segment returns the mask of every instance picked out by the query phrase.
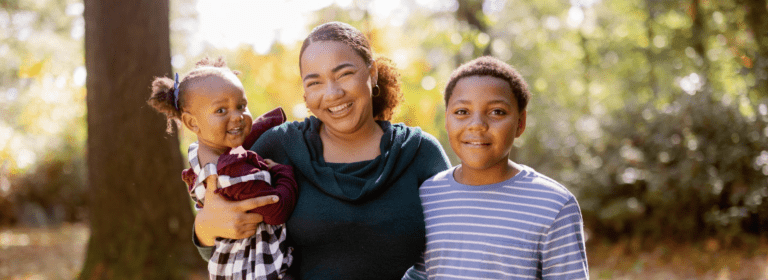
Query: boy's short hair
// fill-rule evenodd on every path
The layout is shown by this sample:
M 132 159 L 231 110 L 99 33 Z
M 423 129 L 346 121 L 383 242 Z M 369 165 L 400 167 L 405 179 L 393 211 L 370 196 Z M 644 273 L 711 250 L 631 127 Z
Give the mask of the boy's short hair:
M 482 56 L 462 65 L 452 72 L 448 83 L 445 88 L 444 97 L 446 107 L 456 85 L 459 80 L 466 77 L 475 76 L 490 76 L 504 80 L 508 82 L 511 88 L 518 105 L 518 111 L 524 111 L 530 99 L 531 93 L 529 92 L 527 84 L 521 75 L 510 65 L 496 58 L 489 56 Z

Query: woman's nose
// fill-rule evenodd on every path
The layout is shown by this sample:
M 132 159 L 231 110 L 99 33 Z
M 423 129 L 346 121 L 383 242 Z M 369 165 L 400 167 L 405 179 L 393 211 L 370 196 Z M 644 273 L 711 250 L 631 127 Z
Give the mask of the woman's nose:
M 343 96 L 344 92 L 341 86 L 338 82 L 332 81 L 334 82 L 329 82 L 326 90 L 326 94 L 328 97 L 337 98 L 341 96 Z

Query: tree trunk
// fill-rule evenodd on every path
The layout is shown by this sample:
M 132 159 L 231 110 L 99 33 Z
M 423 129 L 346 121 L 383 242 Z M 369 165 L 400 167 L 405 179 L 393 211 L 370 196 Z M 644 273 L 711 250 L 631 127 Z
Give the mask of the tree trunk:
M 85 55 L 87 74 L 87 96 L 88 150 L 87 155 L 90 208 L 91 235 L 81 279 L 186 279 L 192 267 L 205 268 L 191 242 L 192 216 L 189 200 L 179 176 L 183 166 L 177 137 L 165 134 L 165 122 L 162 116 L 151 109 L 145 102 L 150 93 L 150 83 L 155 76 L 170 75 L 169 0 L 104 1 L 85 0 Z

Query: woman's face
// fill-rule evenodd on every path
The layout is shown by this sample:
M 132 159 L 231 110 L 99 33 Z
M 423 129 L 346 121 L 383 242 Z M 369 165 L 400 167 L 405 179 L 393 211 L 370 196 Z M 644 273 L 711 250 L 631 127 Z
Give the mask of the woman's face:
M 304 96 L 307 107 L 325 126 L 329 132 L 342 133 L 352 133 L 356 131 L 368 122 L 373 122 L 372 101 L 371 91 L 377 76 L 375 64 L 369 67 L 359 55 L 350 47 L 342 42 L 330 41 L 322 41 L 313 43 L 307 47 L 301 57 L 301 73 L 303 85 L 305 91 Z

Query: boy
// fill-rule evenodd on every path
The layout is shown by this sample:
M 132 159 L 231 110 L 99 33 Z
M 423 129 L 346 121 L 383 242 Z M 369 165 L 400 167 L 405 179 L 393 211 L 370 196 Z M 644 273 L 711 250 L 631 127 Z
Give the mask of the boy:
M 421 184 L 420 190 L 426 225 L 427 241 L 423 264 L 417 264 L 406 273 L 404 279 L 423 278 L 425 272 L 428 279 L 587 279 L 588 272 L 580 209 L 574 196 L 562 185 L 524 165 L 518 164 L 508 159 L 514 139 L 522 135 L 526 122 L 526 108 L 530 95 L 524 80 L 510 65 L 491 57 L 481 57 L 461 66 L 453 72 L 445 91 L 446 113 L 446 126 L 451 146 L 462 163 L 438 174 Z

